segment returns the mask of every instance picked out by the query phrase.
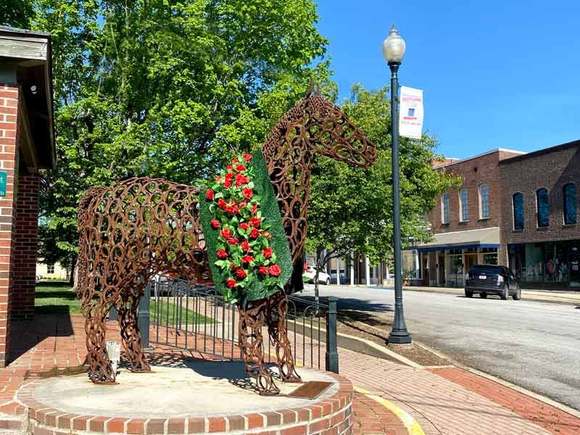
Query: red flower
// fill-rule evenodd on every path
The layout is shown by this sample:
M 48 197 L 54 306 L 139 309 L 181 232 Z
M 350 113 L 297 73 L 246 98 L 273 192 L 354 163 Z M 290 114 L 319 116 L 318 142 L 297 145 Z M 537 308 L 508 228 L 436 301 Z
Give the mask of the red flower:
M 274 264 L 269 267 L 269 274 L 276 277 L 280 275 L 281 273 L 281 269 L 279 265 L 275 264 Z
M 257 228 L 260 226 L 261 220 L 262 219 L 255 217 L 253 217 L 248 220 L 249 224 L 254 227 Z
M 234 237 L 232 237 L 227 239 L 228 244 L 233 245 L 239 244 L 238 243 L 238 239 Z
M 217 257 L 220 259 L 226 259 L 228 256 L 228 254 L 226 250 L 222 249 L 218 249 L 216 252 Z
M 241 172 L 246 170 L 246 167 L 245 166 L 240 164 L 241 165 L 237 165 L 236 168 L 236 170 Z
M 239 228 L 245 231 L 249 229 L 249 224 L 245 222 L 243 222 L 239 224 Z
M 258 271 L 259 274 L 263 276 L 267 276 L 269 274 L 268 267 L 264 266 L 259 266 Z
M 236 285 L 236 281 L 234 279 L 230 278 L 226 280 L 226 286 L 229 288 L 234 288 Z
M 243 158 L 246 162 L 250 162 L 252 159 L 252 155 L 248 153 L 244 153 L 246 154 L 243 154 Z
M 251 248 L 249 242 L 247 240 L 243 240 L 240 245 L 241 249 L 245 252 L 248 252 Z
M 212 219 L 210 222 L 211 226 L 213 229 L 217 229 L 220 228 L 220 222 L 216 219 Z
M 243 196 L 247 199 L 251 199 L 253 196 L 253 190 L 250 188 L 244 188 L 242 191 Z
M 249 255 L 244 255 L 246 256 L 242 257 L 242 262 L 245 263 L 250 263 L 254 261 L 254 259 L 253 257 Z
M 233 235 L 232 231 L 230 229 L 226 228 L 225 228 L 221 231 L 221 235 L 224 239 L 228 239 L 232 237 Z
M 255 228 L 253 228 L 249 236 L 253 239 L 257 239 L 259 236 L 259 230 Z
M 206 199 L 211 201 L 213 200 L 215 196 L 215 192 L 211 189 L 208 189 L 206 192 Z
M 233 180 L 233 174 L 229 173 L 225 176 L 224 186 L 227 188 L 231 187 Z
M 235 272 L 236 277 L 241 280 L 245 278 L 247 275 L 246 271 L 244 269 L 240 268 L 237 268 Z
M 233 203 L 233 204 L 227 206 L 226 208 L 226 212 L 233 215 L 238 214 L 239 210 L 239 208 L 237 204 Z
M 232 165 L 227 165 L 226 168 L 229 172 L 230 171 L 233 169 Z
M 217 202 L 217 204 L 219 208 L 224 209 L 226 206 L 226 201 L 222 198 L 220 198 Z
M 249 178 L 246 176 L 241 174 L 237 174 L 235 178 L 236 186 L 239 187 L 249 182 Z
M 252 213 L 255 214 L 257 213 L 258 206 L 257 203 L 253 205 L 252 209 Z
M 271 258 L 272 254 L 273 251 L 271 247 L 266 247 L 268 248 L 264 248 L 262 252 L 263 252 L 264 257 L 267 259 Z

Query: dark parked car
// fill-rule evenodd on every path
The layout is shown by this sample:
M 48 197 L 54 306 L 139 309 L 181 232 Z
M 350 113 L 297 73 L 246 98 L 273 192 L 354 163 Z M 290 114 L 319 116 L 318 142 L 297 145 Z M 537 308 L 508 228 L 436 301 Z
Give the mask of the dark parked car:
M 507 300 L 510 295 L 515 300 L 521 299 L 521 289 L 517 279 L 507 267 L 495 265 L 475 265 L 469 270 L 465 285 L 465 296 L 471 298 L 474 293 L 479 293 L 481 298 L 486 298 L 488 294 L 495 294 L 500 296 L 503 300 Z

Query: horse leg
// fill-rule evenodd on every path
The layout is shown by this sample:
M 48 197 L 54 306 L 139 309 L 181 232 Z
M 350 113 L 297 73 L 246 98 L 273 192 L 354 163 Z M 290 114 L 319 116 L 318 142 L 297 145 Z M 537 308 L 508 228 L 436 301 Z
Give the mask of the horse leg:
M 88 365 L 88 374 L 91 381 L 98 384 L 111 384 L 115 383 L 116 372 L 114 374 L 111 362 L 107 354 L 106 347 L 106 329 L 105 322 L 107 311 L 104 305 L 93 305 L 86 312 L 85 328 L 87 353 L 86 362 Z
M 264 305 L 262 304 L 246 309 L 239 308 L 240 317 L 239 324 L 239 341 L 241 350 L 242 358 L 245 364 L 246 372 L 249 375 L 256 378 L 258 394 L 263 395 L 276 395 L 280 392 L 273 380 L 272 373 L 264 366 L 263 344 L 262 329 L 264 325 Z
M 281 377 L 284 382 L 301 382 L 301 378 L 297 373 L 295 367 L 295 362 L 292 353 L 291 344 L 288 338 L 286 319 L 288 304 L 287 298 L 285 294 L 281 292 L 272 297 L 268 309 L 267 318 L 267 322 L 269 337 L 275 347 L 278 368 Z
M 137 321 L 137 310 L 140 298 L 132 295 L 121 300 L 117 307 L 119 315 L 120 330 L 122 339 L 124 352 L 129 364 L 129 370 L 133 372 L 147 372 L 151 371 L 150 366 L 146 359 L 141 347 L 141 339 Z

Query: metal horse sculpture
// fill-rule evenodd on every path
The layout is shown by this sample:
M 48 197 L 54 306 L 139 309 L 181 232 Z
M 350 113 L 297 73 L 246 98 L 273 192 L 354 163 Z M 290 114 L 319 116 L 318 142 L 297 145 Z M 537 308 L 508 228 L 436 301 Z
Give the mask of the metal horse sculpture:
M 89 190 L 80 202 L 79 211 L 80 244 L 78 294 L 82 301 L 82 310 L 86 318 L 86 335 L 88 374 L 94 383 L 115 383 L 115 374 L 106 352 L 105 335 L 105 318 L 113 305 L 118 311 L 124 354 L 130 370 L 138 372 L 150 371 L 150 367 L 142 351 L 137 323 L 137 306 L 146 285 L 153 275 L 162 272 L 172 273 L 193 282 L 206 282 L 211 280 L 197 205 L 199 192 L 197 188 L 160 179 L 133 178 L 109 187 L 98 187 Z M 316 93 L 310 93 L 292 108 L 277 124 L 264 144 L 262 150 L 277 197 L 294 264 L 294 275 L 285 289 L 287 293 L 302 289 L 303 254 L 307 228 L 307 211 L 310 192 L 310 178 L 315 155 L 320 154 L 360 167 L 368 167 L 376 159 L 376 148 L 340 109 Z M 264 366 L 262 327 L 267 325 L 269 338 L 274 345 L 281 379 L 286 382 L 299 381 L 286 328 L 287 298 L 283 291 L 266 299 L 252 302 L 240 308 L 239 342 L 247 373 L 255 377 L 259 394 L 277 394 L 279 390 L 273 381 L 271 372 Z

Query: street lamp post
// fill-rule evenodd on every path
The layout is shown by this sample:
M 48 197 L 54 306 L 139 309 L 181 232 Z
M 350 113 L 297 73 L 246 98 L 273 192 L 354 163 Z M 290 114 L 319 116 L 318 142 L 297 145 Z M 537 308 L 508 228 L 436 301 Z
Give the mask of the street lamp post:
M 395 312 L 393 325 L 388 340 L 389 344 L 409 344 L 412 340 L 405 323 L 403 303 L 401 265 L 401 242 L 399 164 L 399 106 L 398 95 L 399 91 L 398 76 L 398 70 L 404 56 L 406 45 L 396 28 L 393 26 L 383 44 L 383 53 L 391 72 L 391 121 L 392 143 L 392 169 L 393 191 L 393 222 L 394 232 L 393 236 L 395 280 Z

